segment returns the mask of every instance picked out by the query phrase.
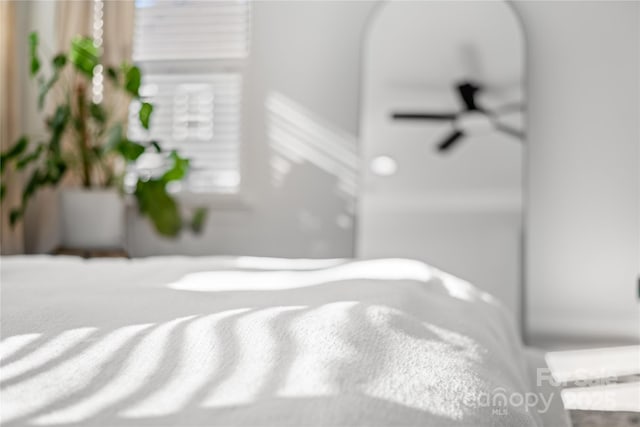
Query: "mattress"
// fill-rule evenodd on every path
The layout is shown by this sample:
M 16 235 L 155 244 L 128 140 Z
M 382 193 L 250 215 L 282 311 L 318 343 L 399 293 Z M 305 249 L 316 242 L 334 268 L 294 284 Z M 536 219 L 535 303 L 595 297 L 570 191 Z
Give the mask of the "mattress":
M 0 351 L 0 418 L 3 425 L 91 425 L 116 426 L 169 425 L 181 426 L 214 425 L 237 426 L 260 425 L 287 426 L 316 425 L 567 426 L 557 390 L 540 388 L 533 373 L 539 366 L 530 364 L 508 313 L 497 300 L 466 282 L 417 261 L 401 259 L 357 260 L 294 260 L 241 257 L 155 257 L 137 260 L 35 256 L 1 258 L 2 324 Z

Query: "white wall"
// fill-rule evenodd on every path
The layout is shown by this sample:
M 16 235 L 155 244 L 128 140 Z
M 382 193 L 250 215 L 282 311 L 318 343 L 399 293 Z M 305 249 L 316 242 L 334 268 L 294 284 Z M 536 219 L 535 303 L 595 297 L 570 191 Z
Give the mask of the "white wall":
M 522 18 L 528 39 L 529 67 L 529 151 L 527 253 L 526 261 L 529 329 L 536 333 L 552 333 L 556 332 L 639 334 L 637 287 L 639 253 L 638 224 L 640 117 L 639 102 L 640 61 L 639 2 L 552 2 L 526 1 L 515 5 Z

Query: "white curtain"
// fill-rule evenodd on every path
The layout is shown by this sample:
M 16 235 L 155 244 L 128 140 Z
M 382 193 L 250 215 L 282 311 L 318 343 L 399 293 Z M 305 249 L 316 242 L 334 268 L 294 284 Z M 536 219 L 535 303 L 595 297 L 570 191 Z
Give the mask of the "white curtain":
M 132 43 L 134 27 L 134 23 L 135 5 L 133 0 L 104 1 L 103 12 L 103 47 L 102 62 L 108 66 L 118 67 L 124 62 L 130 63 L 132 59 Z M 128 114 L 127 99 L 122 93 L 114 92 L 109 81 L 105 78 L 104 91 L 104 102 L 105 106 L 115 113 L 117 118 L 126 122 Z
M 20 128 L 19 112 L 21 108 L 19 92 L 16 57 L 16 4 L 11 1 L 0 1 L 0 148 L 3 152 L 12 145 L 19 136 Z M 20 175 L 12 171 L 8 171 L 3 178 L 3 183 L 6 187 L 7 192 L 0 208 L 1 219 L 0 230 L 0 253 L 4 255 L 11 254 L 18 254 L 24 252 L 24 238 L 22 222 L 12 228 L 9 224 L 8 213 L 11 208 L 19 206 L 21 195 L 22 180 Z
M 131 62 L 132 52 L 132 43 L 134 27 L 135 4 L 133 0 L 104 1 L 104 13 L 103 18 L 104 22 L 103 33 L 103 58 L 105 63 L 113 65 L 118 65 L 125 61 Z
M 77 35 L 88 36 L 92 36 L 92 27 L 94 4 L 93 0 L 58 0 L 56 3 L 56 30 L 57 46 L 59 50 L 67 51 L 73 37 Z

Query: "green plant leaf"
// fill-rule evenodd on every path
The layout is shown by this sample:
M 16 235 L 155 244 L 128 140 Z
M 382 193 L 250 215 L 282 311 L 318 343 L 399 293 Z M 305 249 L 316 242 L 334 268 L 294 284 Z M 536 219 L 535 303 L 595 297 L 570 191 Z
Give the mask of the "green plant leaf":
M 8 160 L 15 157 L 20 155 L 27 149 L 29 142 L 28 137 L 22 136 L 8 151 L 2 154 L 3 160 Z
M 105 147 L 105 151 L 115 150 L 117 151 L 118 146 L 122 138 L 123 133 L 121 124 L 117 123 L 110 128 L 108 132 Z
M 6 192 L 6 186 L 4 184 L 0 184 L 0 201 L 4 200 L 4 199 Z
M 94 103 L 91 103 L 89 109 L 90 115 L 98 122 L 102 124 L 106 122 L 107 118 L 107 114 L 105 110 L 102 106 L 102 105 Z
M 55 130 L 59 130 L 64 128 L 68 122 L 70 115 L 70 107 L 66 104 L 62 104 L 57 107 L 49 123 L 50 125 L 50 129 Z
M 105 146 L 105 148 L 115 149 L 122 138 L 122 123 L 117 123 L 111 127 L 107 133 L 107 140 Z
M 23 210 L 20 208 L 15 208 L 10 211 L 9 219 L 11 227 L 14 227 L 17 222 L 22 218 L 23 214 Z
M 26 136 L 22 136 L 10 149 L 3 153 L 0 153 L 0 173 L 4 171 L 4 166 L 7 161 L 21 155 L 27 148 L 30 140 Z
M 108 66 L 106 70 L 106 76 L 115 84 L 113 85 L 119 86 L 119 81 L 118 70 L 112 66 Z
M 9 216 L 10 223 L 12 227 L 22 218 L 29 200 L 42 187 L 48 184 L 53 185 L 58 183 L 59 177 L 57 181 L 48 175 L 47 171 L 43 171 L 36 169 L 31 174 L 22 192 L 22 202 L 20 207 L 12 209 Z M 63 171 L 66 167 L 66 165 L 62 165 Z M 58 162 L 63 163 L 60 158 Z M 49 158 L 48 163 L 52 160 Z
M 24 205 L 27 200 L 35 194 L 39 187 L 41 187 L 45 182 L 45 176 L 39 170 L 35 170 L 31 175 L 23 191 L 22 198 Z
M 51 89 L 59 79 L 61 69 L 65 66 L 67 62 L 67 58 L 65 54 L 61 53 L 53 57 L 52 64 L 54 71 L 53 75 L 49 79 L 45 81 L 44 79 L 39 80 L 38 108 L 38 110 L 42 110 L 47 95 Z
M 34 31 L 30 33 L 29 37 L 30 59 L 30 67 L 31 77 L 35 76 L 38 72 L 40 68 L 40 61 L 37 54 L 37 50 L 39 42 L 39 38 L 38 33 Z
M 150 119 L 153 109 L 153 105 L 147 102 L 142 102 L 140 107 L 139 114 L 139 119 L 141 124 L 144 129 L 149 129 L 149 123 Z
M 24 169 L 27 165 L 37 160 L 40 156 L 44 148 L 44 144 L 40 143 L 33 152 L 27 155 L 20 158 L 16 163 L 16 169 L 20 170 Z
M 55 71 L 58 72 L 65 66 L 67 62 L 67 58 L 65 54 L 63 53 L 59 53 L 53 58 L 52 63 L 53 66 Z
M 42 178 L 43 184 L 55 185 L 59 183 L 64 176 L 67 169 L 67 166 L 64 160 L 60 157 L 48 157 L 46 165 L 46 176 Z
M 124 89 L 128 92 L 133 96 L 137 98 L 139 97 L 139 90 L 141 83 L 141 73 L 140 69 L 136 66 L 131 66 L 125 65 L 125 74 Z
M 37 57 L 32 57 L 31 62 L 31 74 L 32 76 L 36 75 L 38 71 L 40 68 L 40 63 Z
M 104 147 L 102 146 L 93 146 L 92 148 L 91 146 L 91 151 L 94 157 L 97 158 L 101 158 L 105 152 Z
M 129 140 L 123 137 L 117 145 L 117 150 L 122 156 L 126 160 L 131 162 L 136 160 L 141 154 L 143 154 L 146 148 L 140 144 Z
M 191 220 L 190 227 L 193 232 L 198 234 L 201 233 L 204 228 L 204 224 L 207 216 L 207 209 L 202 207 L 198 207 L 195 211 Z
M 71 112 L 69 106 L 65 104 L 59 105 L 54 113 L 47 121 L 47 127 L 51 130 L 51 134 L 49 144 L 52 150 L 56 153 L 60 153 L 61 149 L 61 142 L 62 136 L 71 116 Z
M 180 231 L 182 226 L 181 219 L 177 204 L 173 198 L 167 193 L 165 183 L 159 180 L 150 180 L 148 181 L 138 181 L 135 192 L 141 214 L 148 216 L 157 232 L 161 235 L 169 237 L 175 237 Z
M 93 71 L 100 61 L 100 56 L 99 49 L 95 46 L 93 41 L 91 38 L 87 37 L 76 36 L 71 43 L 71 48 L 69 52 L 69 59 L 76 69 L 91 79 L 93 76 Z
M 173 161 L 173 165 L 169 170 L 164 173 L 161 179 L 166 183 L 167 182 L 183 179 L 186 175 L 189 169 L 190 160 L 182 157 L 174 150 L 170 153 L 170 157 Z
M 39 82 L 40 86 L 38 96 L 38 110 L 40 111 L 43 109 L 46 96 L 57 81 L 59 77 L 59 73 L 54 73 L 51 78 L 47 81 L 42 80 Z

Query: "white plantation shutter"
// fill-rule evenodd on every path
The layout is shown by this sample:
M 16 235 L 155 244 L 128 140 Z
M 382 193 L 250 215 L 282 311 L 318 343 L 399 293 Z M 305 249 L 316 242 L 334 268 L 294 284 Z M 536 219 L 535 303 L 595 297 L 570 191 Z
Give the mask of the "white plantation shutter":
M 248 52 L 249 32 L 249 2 L 239 0 L 136 0 L 136 22 L 134 40 L 134 56 L 137 61 L 158 60 L 236 58 L 245 58 Z
M 131 138 L 137 140 L 157 140 L 165 150 L 175 149 L 191 160 L 192 169 L 186 182 L 189 191 L 226 193 L 237 192 L 240 184 L 240 164 L 239 153 L 241 121 L 242 73 L 249 46 L 250 11 L 248 2 L 233 0 L 208 1 L 196 0 L 136 0 L 136 8 L 133 59 L 143 70 L 144 78 L 140 93 L 143 100 L 151 102 L 155 106 L 149 131 L 142 129 L 136 119 L 139 103 L 132 103 L 128 131 Z
M 188 189 L 197 192 L 232 192 L 236 190 L 240 182 L 238 150 L 240 135 L 240 117 L 241 79 L 237 73 L 200 75 L 192 74 L 146 75 L 144 85 L 141 90 L 141 97 L 155 105 L 149 132 L 143 129 L 136 118 L 138 113 L 139 103 L 134 103 L 130 109 L 129 132 L 130 137 L 135 140 L 157 140 L 165 150 L 176 150 L 191 159 L 191 172 L 187 181 Z

